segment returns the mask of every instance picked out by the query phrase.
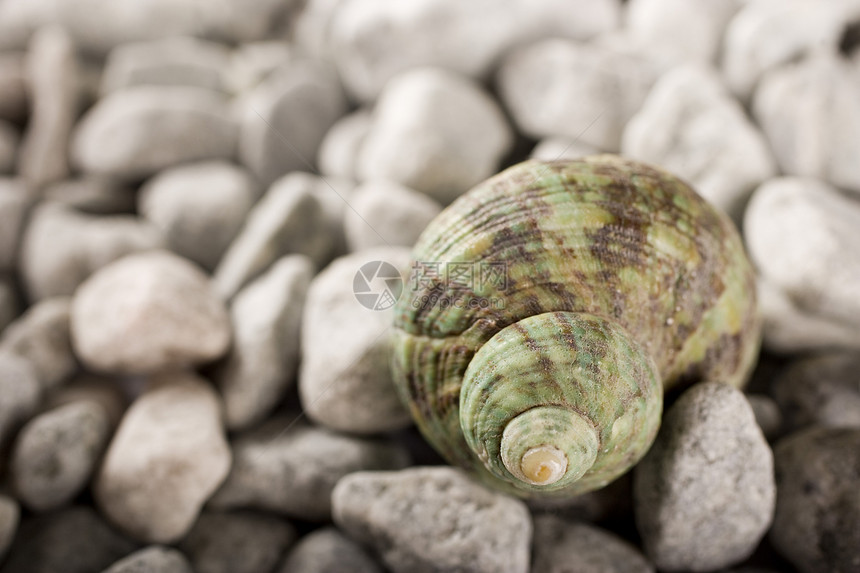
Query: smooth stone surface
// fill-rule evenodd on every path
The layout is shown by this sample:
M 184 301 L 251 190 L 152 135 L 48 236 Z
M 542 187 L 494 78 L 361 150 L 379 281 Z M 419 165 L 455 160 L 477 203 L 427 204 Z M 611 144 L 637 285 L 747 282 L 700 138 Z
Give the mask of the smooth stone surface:
M 331 125 L 347 111 L 347 103 L 336 74 L 323 63 L 296 59 L 273 72 L 237 104 L 241 115 L 241 127 L 239 149 L 239 159 L 265 187 L 291 171 L 311 171 L 319 146 Z
M 76 128 L 72 143 L 71 153 L 74 164 L 84 172 L 105 175 L 132 180 L 142 179 L 163 169 L 185 162 L 200 160 L 233 158 L 236 147 L 238 130 L 231 116 L 226 100 L 210 90 L 184 87 L 142 86 L 115 92 L 102 99 L 84 115 Z
M 860 428 L 811 428 L 782 439 L 774 449 L 779 493 L 774 522 L 770 534 L 771 543 L 802 573 L 815 573 L 823 571 L 855 571 L 860 563 L 860 545 L 856 542 L 860 535 L 860 496 L 856 487 L 860 462 Z
M 349 566 L 350 573 L 384 573 L 383 569 L 369 553 L 365 548 L 347 537 L 334 527 L 326 527 L 308 534 L 299 541 L 289 554 L 286 560 L 281 567 L 277 569 L 277 573 L 339 573 Z
M 553 136 L 567 137 L 608 152 L 615 152 L 620 149 L 622 132 L 626 123 L 639 110 L 656 78 L 656 71 L 652 63 L 640 57 L 595 45 L 582 44 L 557 38 L 541 41 L 513 51 L 504 60 L 499 71 L 498 80 L 499 95 L 521 132 L 531 137 L 538 138 Z
M 218 509 L 251 508 L 311 521 L 325 521 L 331 518 L 331 493 L 340 478 L 356 471 L 400 469 L 408 464 L 408 455 L 401 447 L 385 441 L 351 437 L 301 423 L 292 424 L 289 420 L 276 417 L 257 430 L 240 436 L 233 442 L 234 462 L 230 475 L 221 488 L 212 498 L 210 505 Z
M 71 179 L 48 186 L 44 191 L 44 197 L 47 201 L 58 203 L 84 213 L 99 215 L 128 214 L 134 212 L 136 203 L 136 193 L 134 189 L 117 181 L 104 177 L 85 177 L 77 179 Z
M 285 41 L 275 39 L 248 43 L 237 46 L 230 55 L 230 61 L 226 70 L 224 81 L 230 93 L 239 94 L 245 93 L 253 89 L 275 70 L 294 59 L 296 55 L 293 45 Z
M 102 573 L 195 573 L 185 556 L 177 550 L 161 546 L 151 546 L 135 552 L 120 560 Z
M 550 515 L 543 515 L 534 518 L 534 542 L 532 558 L 532 571 L 539 571 L 543 573 L 562 573 L 574 571 L 581 573 L 653 573 L 654 568 L 634 546 L 607 531 L 586 523 L 569 521 Z
M 776 175 L 776 165 L 764 137 L 747 118 L 744 110 L 727 91 L 716 71 L 704 66 L 691 65 L 677 68 L 661 77 L 655 85 L 641 108 L 624 129 L 622 151 L 625 156 L 661 166 L 689 182 L 701 196 L 727 213 L 736 221 L 740 221 L 748 198 L 757 186 Z
M 22 279 L 28 296 L 33 302 L 51 297 L 72 295 L 83 282 L 95 272 L 110 263 L 130 254 L 158 248 L 164 245 L 162 235 L 156 227 L 136 217 L 127 215 L 98 216 L 85 214 L 66 206 L 54 203 L 44 202 L 35 208 L 30 218 L 21 242 L 20 267 Z
M 16 539 L 0 572 L 5 573 L 89 573 L 102 571 L 120 558 L 134 550 L 134 544 L 116 532 L 92 509 L 86 506 L 77 506 L 59 511 L 24 519 L 21 524 Z
M 380 246 L 397 246 L 412 247 L 424 229 L 442 210 L 441 205 L 426 195 L 390 181 L 379 180 L 365 183 L 356 188 L 350 199 L 350 208 L 346 210 L 344 224 L 348 248 L 353 252 Z
M 14 499 L 0 494 L 0 561 L 5 555 L 15 536 L 18 526 L 20 518 L 20 508 Z
M 752 107 L 753 114 L 767 136 L 781 171 L 788 175 L 815 177 L 860 194 L 860 165 L 856 160 L 860 152 L 860 139 L 856 136 L 860 129 L 860 75 L 846 59 L 835 55 L 821 54 L 796 64 L 775 70 L 765 76 L 756 92 Z
M 224 400 L 226 425 L 231 430 L 244 429 L 264 419 L 277 405 L 294 384 L 298 365 L 301 321 L 307 290 L 315 271 L 312 261 L 301 255 L 291 255 L 278 260 L 269 270 L 238 293 L 230 308 L 233 330 L 233 344 L 225 361 L 212 376 Z
M 295 528 L 285 521 L 269 515 L 246 512 L 223 513 L 215 512 L 204 512 L 179 546 L 182 551 L 189 556 L 195 573 L 248 573 L 271 572 L 280 560 L 282 555 L 296 538 Z
M 395 571 L 410 571 L 415 573 L 464 571 L 501 573 L 529 571 L 529 557 L 532 534 L 532 521 L 526 506 L 520 501 L 488 490 L 472 481 L 460 470 L 449 467 L 409 468 L 398 472 L 361 472 L 352 474 L 340 480 L 332 495 L 334 522 L 354 539 L 371 546 L 379 553 L 386 566 Z
M 387 179 L 428 194 L 441 203 L 448 204 L 461 194 L 497 171 L 501 161 L 513 144 L 513 134 L 499 106 L 478 84 L 462 76 L 437 68 L 422 68 L 404 72 L 387 84 L 374 110 L 372 125 L 362 144 L 357 167 L 359 178 L 364 180 Z
M 776 494 L 772 453 L 743 394 L 738 390 L 720 383 L 699 383 L 688 389 L 668 411 L 657 439 L 645 458 L 636 466 L 634 477 L 634 496 L 636 523 L 643 540 L 645 552 L 658 569 L 708 571 L 739 563 L 751 555 L 771 524 Z
M 78 364 L 72 349 L 70 330 L 71 299 L 67 297 L 57 297 L 44 300 L 33 305 L 22 315 L 5 329 L 0 340 L 0 352 L 8 352 L 24 359 L 32 367 L 41 388 L 47 390 L 57 387 L 76 371 Z
M 783 433 L 784 423 L 784 417 L 777 402 L 767 394 L 747 394 L 746 397 L 753 411 L 756 421 L 766 438 L 771 441 L 778 437 Z
M 601 153 L 597 148 L 573 138 L 561 137 L 547 137 L 537 143 L 530 154 L 530 158 L 546 161 L 552 161 L 566 159 L 574 160 Z
M 101 269 L 80 286 L 74 298 L 72 310 L 72 332 L 75 351 L 84 364 L 96 371 L 123 373 L 146 373 L 200 364 L 217 359 L 227 351 L 230 341 L 230 322 L 224 303 L 217 297 L 208 279 L 199 268 L 186 260 L 166 251 L 152 251 L 125 257 Z
M 25 228 L 25 223 L 32 201 L 23 180 L 0 177 L 0 272 L 4 272 L 14 270 L 17 262 L 19 245 L 22 233 Z
M 74 376 L 67 382 L 47 395 L 43 405 L 45 411 L 51 410 L 67 405 L 85 402 L 91 402 L 100 406 L 108 421 L 109 429 L 111 433 L 118 425 L 128 405 L 128 400 L 119 381 L 115 378 L 83 372 Z
M 390 431 L 408 426 L 412 419 L 396 394 L 389 367 L 390 344 L 389 339 L 394 300 L 384 298 L 385 291 L 395 295 L 383 279 L 374 276 L 380 266 L 377 262 L 386 262 L 401 272 L 402 288 L 411 288 L 409 282 L 410 254 L 406 247 L 380 247 L 339 258 L 315 277 L 309 289 L 302 326 L 302 356 L 299 380 L 299 392 L 304 412 L 315 422 L 339 431 L 368 434 Z M 361 288 L 370 290 L 369 295 L 380 295 L 376 301 L 365 300 L 366 307 L 356 298 L 355 281 L 362 282 L 362 276 L 368 281 Z M 357 274 L 370 262 L 363 275 Z
M 32 416 L 36 411 L 42 398 L 43 392 L 35 371 L 28 361 L 16 355 L 0 351 L 0 395 L 4 396 L 0 404 L 0 447 L 5 447 L 18 428 Z
M 16 164 L 20 136 L 16 128 L 0 118 L 0 174 L 9 174 L 13 172 Z
M 97 403 L 90 401 L 79 401 L 46 412 L 32 419 L 18 433 L 11 459 L 11 477 L 17 497 L 30 509 L 36 511 L 46 511 L 58 508 L 69 502 L 87 485 L 104 450 L 110 437 L 109 420 L 103 408 Z
M 373 115 L 368 109 L 360 109 L 342 117 L 328 130 L 320 145 L 317 160 L 321 175 L 329 177 L 339 177 L 349 179 L 358 179 L 358 158 L 363 143 L 373 124 Z
M 212 161 L 179 166 L 163 171 L 145 183 L 138 197 L 138 209 L 141 215 L 163 232 L 170 250 L 197 263 L 207 270 L 213 270 L 239 231 L 260 193 L 258 185 L 244 169 L 224 161 Z
M 221 418 L 221 406 L 217 395 L 207 382 L 190 373 L 179 373 L 160 377 L 153 381 L 153 386 L 132 404 L 122 421 L 107 451 L 94 488 L 96 502 L 103 513 L 134 537 L 150 543 L 172 543 L 184 537 L 196 520 L 203 505 L 226 477 L 231 466 L 231 453 L 225 438 Z
M 18 316 L 20 309 L 20 304 L 19 297 L 13 284 L 10 277 L 0 275 L 0 333 Z
M 28 113 L 28 101 L 25 82 L 25 56 L 21 53 L 0 51 L 0 119 L 17 123 L 21 123 Z

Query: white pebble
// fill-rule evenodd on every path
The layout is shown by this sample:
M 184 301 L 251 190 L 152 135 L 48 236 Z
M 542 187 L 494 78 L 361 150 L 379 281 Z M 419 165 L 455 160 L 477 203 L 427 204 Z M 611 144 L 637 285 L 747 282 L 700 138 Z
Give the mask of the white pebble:
M 361 109 L 339 119 L 327 132 L 320 146 L 318 157 L 320 172 L 325 176 L 331 176 L 349 179 L 358 179 L 357 167 L 358 155 L 362 145 L 373 124 L 371 113 L 367 110 Z

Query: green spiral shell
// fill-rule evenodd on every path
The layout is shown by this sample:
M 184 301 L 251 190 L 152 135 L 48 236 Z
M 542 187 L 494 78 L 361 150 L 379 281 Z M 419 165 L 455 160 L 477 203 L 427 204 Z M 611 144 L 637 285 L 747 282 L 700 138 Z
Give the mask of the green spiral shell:
M 450 462 L 470 470 L 488 484 L 523 497 L 570 496 L 602 487 L 629 469 L 646 453 L 659 427 L 664 389 L 706 380 L 742 386 L 754 364 L 760 343 L 760 322 L 756 311 L 754 274 L 733 224 L 679 179 L 659 169 L 606 154 L 575 161 L 528 161 L 502 172 L 463 195 L 433 221 L 415 246 L 412 282 L 396 305 L 392 365 L 397 389 L 425 437 Z

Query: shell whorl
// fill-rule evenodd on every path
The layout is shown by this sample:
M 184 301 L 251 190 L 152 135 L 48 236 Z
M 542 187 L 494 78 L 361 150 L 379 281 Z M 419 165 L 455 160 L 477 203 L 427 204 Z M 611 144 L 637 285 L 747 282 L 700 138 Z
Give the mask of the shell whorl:
M 738 386 L 744 382 L 757 356 L 760 325 L 755 311 L 754 276 L 733 225 L 680 180 L 660 170 L 612 156 L 599 156 L 571 162 L 527 162 L 513 167 L 473 189 L 445 210 L 425 231 L 414 250 L 413 290 L 405 292 L 396 309 L 392 361 L 396 386 L 424 435 L 450 462 L 471 469 L 487 483 L 522 496 L 568 496 L 601 487 L 631 467 L 649 447 L 659 425 L 663 389 L 704 379 L 719 380 Z M 504 268 L 503 280 L 480 281 L 485 270 Z M 441 275 L 453 266 L 472 270 L 465 279 Z

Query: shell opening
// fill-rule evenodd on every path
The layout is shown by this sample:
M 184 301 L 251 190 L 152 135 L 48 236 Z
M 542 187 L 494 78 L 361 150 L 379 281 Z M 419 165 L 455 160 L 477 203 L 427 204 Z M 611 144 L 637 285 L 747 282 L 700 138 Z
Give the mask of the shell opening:
M 550 485 L 560 480 L 567 470 L 568 462 L 564 452 L 553 446 L 544 445 L 531 448 L 523 455 L 520 464 L 520 470 L 528 482 L 534 485 Z

